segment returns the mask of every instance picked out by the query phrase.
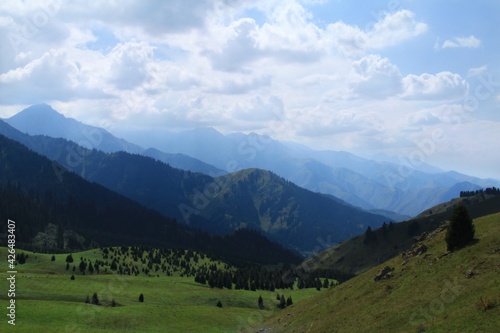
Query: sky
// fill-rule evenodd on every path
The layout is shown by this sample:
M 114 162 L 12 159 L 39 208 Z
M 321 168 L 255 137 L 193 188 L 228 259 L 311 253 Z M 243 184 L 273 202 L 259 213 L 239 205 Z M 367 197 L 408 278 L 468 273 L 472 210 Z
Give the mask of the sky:
M 6 118 L 33 104 L 46 103 L 65 115 L 124 136 L 128 131 L 149 130 L 178 130 L 210 126 L 223 133 L 254 132 L 268 135 L 275 139 L 297 142 L 313 148 L 347 151 L 363 156 L 392 156 L 413 167 L 423 162 L 476 176 L 500 178 L 500 0 L 473 1 L 397 0 L 374 1 L 338 0 L 262 0 L 248 1 L 230 0 L 198 1 L 183 0 L 153 1 L 76 1 L 60 0 L 18 1 L 2 0 L 0 6 L 0 117 Z

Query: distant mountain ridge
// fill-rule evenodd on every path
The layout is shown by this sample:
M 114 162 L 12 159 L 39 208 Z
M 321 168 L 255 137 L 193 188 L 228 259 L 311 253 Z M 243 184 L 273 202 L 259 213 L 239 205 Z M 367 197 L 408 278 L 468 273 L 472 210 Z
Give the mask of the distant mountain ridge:
M 369 160 L 346 152 L 324 151 L 316 151 L 294 143 L 282 143 L 265 136 L 254 133 L 245 134 L 239 133 L 223 135 L 212 128 L 201 128 L 177 133 L 151 131 L 149 136 L 145 137 L 140 132 L 134 133 L 120 131 L 121 135 L 128 137 L 133 141 L 145 145 L 153 146 L 167 152 L 181 152 L 199 159 L 225 170 L 232 171 L 249 168 L 257 168 L 269 170 L 300 186 L 313 191 L 333 195 L 351 204 L 368 210 L 375 209 L 382 209 L 409 216 L 414 216 L 426 209 L 442 202 L 448 201 L 459 194 L 461 183 L 465 188 L 476 187 L 500 186 L 500 181 L 467 176 L 453 171 L 446 172 L 425 163 L 406 172 L 401 172 L 405 167 L 386 157 L 384 161 Z
M 60 172 L 62 166 L 30 150 L 20 143 L 0 135 L 0 217 L 4 220 L 11 219 L 16 221 L 16 247 L 40 251 L 88 249 L 101 246 L 146 245 L 161 247 L 181 247 L 195 249 L 220 256 L 239 264 L 273 264 L 284 263 L 293 264 L 300 262 L 300 257 L 256 232 L 244 230 L 224 236 L 212 236 L 177 223 L 174 219 L 163 215 L 98 184 L 87 181 L 71 172 Z M 51 248 L 37 248 L 34 242 L 37 235 L 44 232 L 49 225 L 56 226 L 58 235 L 55 240 L 56 245 Z M 68 230 L 76 237 L 64 246 L 63 234 Z M 7 233 L 7 225 L 0 225 L 0 233 Z M 7 238 L 0 239 L 0 245 L 6 246 Z M 68 142 L 63 139 L 50 139 L 59 142 Z M 34 138 L 42 140 L 47 137 L 38 136 Z
M 174 167 L 190 171 L 216 175 L 223 173 L 223 171 L 199 160 L 180 153 L 174 154 L 165 153 L 153 148 L 145 149 L 140 146 L 114 136 L 105 129 L 85 124 L 71 118 L 67 118 L 46 104 L 39 104 L 28 107 L 15 115 L 7 119 L 2 120 L 22 132 L 32 135 L 45 135 L 55 138 L 63 138 L 74 142 L 81 146 L 90 149 L 97 149 L 109 153 L 120 151 L 152 157 L 158 160 L 169 164 Z
M 124 152 L 106 153 L 96 150 L 88 150 L 64 139 L 56 139 L 45 136 L 31 136 L 21 133 L 0 120 L 0 133 L 5 133 L 36 151 L 65 166 L 69 163 L 70 170 L 91 182 L 95 182 L 180 221 L 188 222 L 190 226 L 200 228 L 214 234 L 222 235 L 243 227 L 262 231 L 264 235 L 275 241 L 308 255 L 324 248 L 324 243 L 333 244 L 363 232 L 369 224 L 374 228 L 387 221 L 386 217 L 367 212 L 321 194 L 312 192 L 295 185 L 267 171 L 255 169 L 244 170 L 214 178 L 207 175 L 180 170 L 151 158 Z M 68 152 L 78 152 L 78 156 Z
M 316 151 L 298 144 L 278 142 L 264 135 L 236 133 L 224 135 L 212 128 L 200 128 L 176 133 L 151 129 L 146 132 L 127 132 L 115 127 L 114 131 L 140 145 L 153 148 L 141 152 L 141 154 L 152 157 L 181 169 L 204 173 L 213 176 L 229 172 L 251 168 L 256 168 L 268 170 L 300 186 L 312 191 L 332 195 L 350 204 L 367 210 L 380 209 L 406 216 L 413 216 L 430 207 L 449 200 L 458 195 L 460 191 L 492 186 L 500 187 L 500 181 L 467 176 L 453 171 L 446 172 L 425 163 L 401 175 L 402 165 L 394 162 L 393 158 L 385 157 L 380 162 L 359 157 L 347 152 Z M 16 126 L 21 126 L 19 119 Z M 41 124 L 43 119 L 38 119 Z

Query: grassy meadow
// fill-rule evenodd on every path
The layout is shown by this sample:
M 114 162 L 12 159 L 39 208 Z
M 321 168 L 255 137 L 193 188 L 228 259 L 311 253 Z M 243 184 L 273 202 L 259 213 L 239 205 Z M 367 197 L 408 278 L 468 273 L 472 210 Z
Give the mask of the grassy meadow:
M 7 248 L 0 248 L 0 278 L 3 291 L 0 295 L 0 308 L 4 309 L 3 319 L 0 323 L 0 332 L 14 331 L 19 332 L 101 332 L 116 331 L 159 332 L 235 332 L 259 321 L 279 310 L 277 306 L 276 293 L 291 297 L 296 302 L 322 292 L 315 289 L 263 291 L 212 289 L 207 285 L 195 283 L 193 277 L 181 277 L 179 272 L 175 272 L 169 276 L 161 271 L 152 278 L 144 273 L 137 275 L 120 275 L 110 271 L 81 275 L 78 266 L 81 257 L 94 261 L 102 258 L 101 249 L 72 254 L 74 261 L 66 271 L 66 258 L 68 254 L 56 254 L 53 262 L 51 254 L 43 254 L 17 250 L 18 255 L 23 252 L 29 255 L 25 264 L 17 265 L 16 284 L 16 323 L 15 328 L 8 324 L 7 307 L 9 303 L 7 273 Z M 228 267 L 223 263 L 207 258 L 200 260 L 198 264 L 217 265 L 221 270 Z M 84 303 L 87 296 L 91 297 L 96 292 L 102 304 L 100 306 Z M 258 306 L 259 295 L 263 297 L 265 309 L 260 310 Z M 144 302 L 138 302 L 141 292 L 144 296 Z M 222 308 L 215 306 L 219 300 L 222 304 Z M 76 265 L 75 273 L 71 268 Z M 112 307 L 113 299 L 116 305 Z
M 466 247 L 454 252 L 446 254 L 445 231 L 436 232 L 435 236 L 422 242 L 429 248 L 423 255 L 411 257 L 404 266 L 402 256 L 396 257 L 340 285 L 291 306 L 284 312 L 275 313 L 261 322 L 245 330 L 245 332 L 269 331 L 276 332 L 448 332 L 498 332 L 500 325 L 500 214 L 494 214 L 475 219 L 476 241 Z M 374 277 L 386 264 L 394 268 L 391 278 L 375 282 Z

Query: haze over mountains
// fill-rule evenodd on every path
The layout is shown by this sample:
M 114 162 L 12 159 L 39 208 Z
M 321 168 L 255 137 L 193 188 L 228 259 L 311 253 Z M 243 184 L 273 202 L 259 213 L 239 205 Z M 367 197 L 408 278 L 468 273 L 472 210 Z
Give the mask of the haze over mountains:
M 174 168 L 151 158 L 124 152 L 106 153 L 96 150 L 88 150 L 70 141 L 43 136 L 31 136 L 20 132 L 4 122 L 0 120 L 0 133 L 20 142 L 37 152 L 59 163 L 89 181 L 95 182 L 134 200 L 188 225 L 208 231 L 212 234 L 223 235 L 240 228 L 250 228 L 262 231 L 264 235 L 303 254 L 308 255 L 363 232 L 369 226 L 376 228 L 388 219 L 384 216 L 373 214 L 347 204 L 339 199 L 330 197 L 301 188 L 268 171 L 255 169 L 242 170 L 215 178 L 201 173 L 194 173 Z M 61 178 L 67 171 L 58 166 L 54 166 L 54 173 Z
M 362 158 L 346 152 L 324 151 L 316 151 L 297 144 L 279 142 L 268 137 L 252 133 L 247 134 L 239 133 L 224 135 L 212 128 L 200 128 L 176 133 L 163 131 L 159 132 L 145 131 L 127 132 L 116 130 L 135 144 L 115 137 L 105 130 L 89 126 L 63 116 L 59 114 L 49 106 L 41 104 L 30 107 L 5 121 L 21 131 L 30 134 L 42 134 L 69 139 L 90 148 L 94 148 L 108 152 L 122 150 L 132 153 L 141 153 L 183 169 L 201 172 L 214 176 L 249 168 L 258 168 L 268 170 L 300 186 L 313 191 L 335 196 L 353 205 L 369 210 L 385 210 L 395 212 L 403 216 L 392 215 L 393 220 L 401 220 L 415 215 L 428 208 L 457 196 L 461 190 L 474 190 L 489 186 L 499 186 L 499 181 L 468 176 L 452 171 L 446 172 L 424 163 L 417 168 L 392 161 L 378 161 Z

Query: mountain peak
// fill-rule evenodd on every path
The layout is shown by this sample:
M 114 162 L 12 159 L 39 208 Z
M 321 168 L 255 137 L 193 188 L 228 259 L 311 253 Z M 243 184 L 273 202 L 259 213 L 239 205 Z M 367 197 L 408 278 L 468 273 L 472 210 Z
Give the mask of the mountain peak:
M 36 104 L 29 107 L 25 109 L 13 116 L 8 119 L 12 120 L 17 119 L 21 117 L 36 117 L 40 119 L 46 119 L 47 117 L 51 117 L 66 118 L 62 114 L 58 112 L 49 105 L 44 103 L 40 104 Z

